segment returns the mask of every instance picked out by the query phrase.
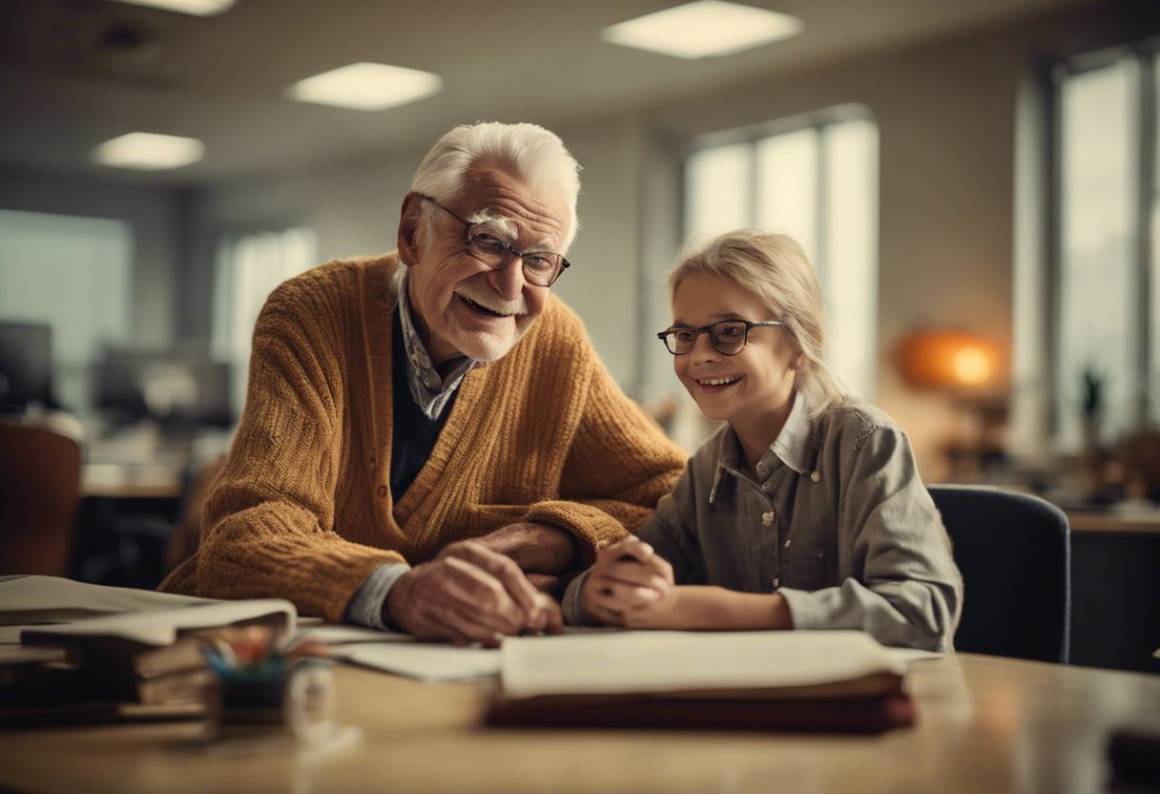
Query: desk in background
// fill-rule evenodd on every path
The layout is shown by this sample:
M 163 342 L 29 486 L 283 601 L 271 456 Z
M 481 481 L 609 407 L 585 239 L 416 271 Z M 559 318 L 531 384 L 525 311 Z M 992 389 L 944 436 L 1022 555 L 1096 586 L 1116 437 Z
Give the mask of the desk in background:
M 289 756 L 211 757 L 188 746 L 200 728 L 194 724 L 93 727 L 4 733 L 0 745 L 0 788 L 34 791 L 145 792 L 333 792 L 378 790 L 531 792 L 562 791 L 768 792 L 775 789 L 812 792 L 1077 792 L 1103 791 L 1108 773 L 1104 747 L 1111 729 L 1128 721 L 1160 714 L 1160 677 L 961 654 L 914 665 L 910 684 L 919 706 L 917 727 L 874 737 L 744 733 L 492 730 L 477 725 L 490 684 L 426 684 L 352 667 L 337 669 L 337 718 L 362 728 L 362 744 L 315 759 Z
M 182 467 L 168 464 L 133 465 L 116 463 L 85 463 L 82 469 L 81 486 L 81 498 L 140 499 L 180 499 L 183 490 Z
M 1160 512 L 1128 514 L 1068 511 L 1071 530 L 1072 608 L 1070 662 L 1074 664 L 1160 673 L 1160 661 L 1151 654 L 1160 644 Z
M 164 575 L 165 556 L 171 534 L 179 516 L 184 488 L 183 466 L 170 463 L 137 464 L 91 462 L 83 464 L 81 480 L 81 500 L 75 524 L 73 578 L 97 583 L 153 589 Z

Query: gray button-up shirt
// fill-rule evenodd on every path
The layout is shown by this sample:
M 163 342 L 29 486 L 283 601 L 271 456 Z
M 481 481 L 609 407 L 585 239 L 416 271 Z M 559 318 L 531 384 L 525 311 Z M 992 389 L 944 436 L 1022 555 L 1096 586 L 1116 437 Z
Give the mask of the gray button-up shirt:
M 672 494 L 661 499 L 655 516 L 638 534 L 672 564 L 677 584 L 710 584 L 747 592 L 779 592 L 786 598 L 796 629 L 863 629 L 883 644 L 949 651 L 961 609 L 962 583 L 941 518 L 920 478 L 907 437 L 883 412 L 848 401 L 811 418 L 807 399 L 799 392 L 784 427 L 750 474 L 735 433 L 726 425 L 696 452 Z M 566 594 L 566 618 L 578 621 L 580 580 Z

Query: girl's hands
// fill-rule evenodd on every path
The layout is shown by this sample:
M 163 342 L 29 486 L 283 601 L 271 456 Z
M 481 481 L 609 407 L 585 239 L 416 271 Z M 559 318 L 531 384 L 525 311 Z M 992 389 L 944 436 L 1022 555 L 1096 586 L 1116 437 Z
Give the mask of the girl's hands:
M 600 550 L 594 565 L 588 574 L 581 593 L 581 607 L 585 620 L 611 626 L 625 626 L 625 614 L 660 601 L 674 591 L 673 568 L 647 544 L 631 537 Z

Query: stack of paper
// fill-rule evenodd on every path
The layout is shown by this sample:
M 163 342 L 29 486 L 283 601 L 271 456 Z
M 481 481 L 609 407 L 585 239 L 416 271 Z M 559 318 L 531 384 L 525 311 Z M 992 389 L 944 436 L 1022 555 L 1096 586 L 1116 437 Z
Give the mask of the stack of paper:
M 27 626 L 60 623 L 113 614 L 171 609 L 177 607 L 214 603 L 212 600 L 129 588 L 113 587 L 83 583 L 60 577 L 32 575 L 28 576 L 0 576 L 0 643 L 18 643 L 21 630 Z

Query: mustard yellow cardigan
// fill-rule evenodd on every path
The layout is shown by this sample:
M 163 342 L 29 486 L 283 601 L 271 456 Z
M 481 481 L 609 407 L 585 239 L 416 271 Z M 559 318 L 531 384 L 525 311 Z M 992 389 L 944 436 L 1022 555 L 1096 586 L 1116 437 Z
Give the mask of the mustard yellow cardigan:
M 207 500 L 200 550 L 163 581 L 161 590 L 221 598 L 284 597 L 303 613 L 341 622 L 348 602 L 369 574 L 382 563 L 405 560 L 414 564 L 430 559 L 450 541 L 479 536 L 515 521 L 542 521 L 574 532 L 587 564 L 598 548 L 643 525 L 682 472 L 685 457 L 617 386 L 599 360 L 578 317 L 554 296 L 523 339 L 500 361 L 469 371 L 427 463 L 398 502 L 388 488 L 392 433 L 392 314 L 397 304 L 391 277 L 398 260 L 390 253 L 384 257 L 331 262 L 284 283 L 269 298 L 256 324 L 246 405 L 228 459 Z

